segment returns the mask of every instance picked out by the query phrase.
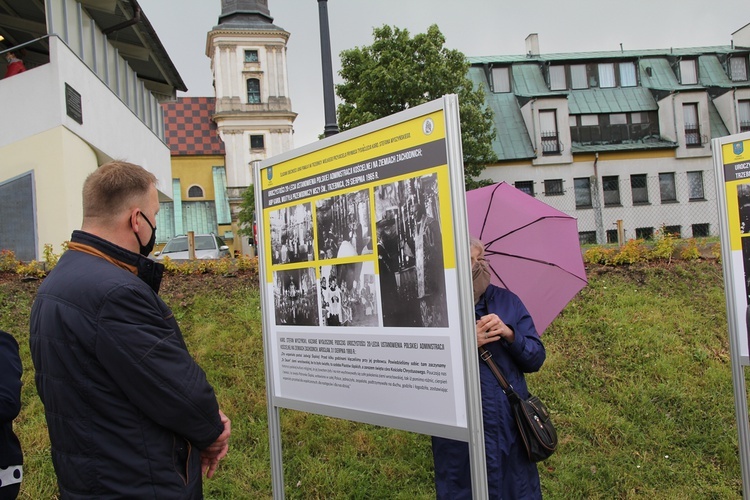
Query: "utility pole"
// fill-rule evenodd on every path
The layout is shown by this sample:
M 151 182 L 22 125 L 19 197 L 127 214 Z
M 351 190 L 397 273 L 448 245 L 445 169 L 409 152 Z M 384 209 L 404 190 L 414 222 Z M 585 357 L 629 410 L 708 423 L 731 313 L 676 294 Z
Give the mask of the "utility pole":
M 334 95 L 333 76 L 330 39 L 327 6 L 327 0 L 318 0 L 322 64 L 324 102 L 325 120 L 324 135 L 326 137 L 337 134 L 339 130 L 336 119 L 336 113 Z

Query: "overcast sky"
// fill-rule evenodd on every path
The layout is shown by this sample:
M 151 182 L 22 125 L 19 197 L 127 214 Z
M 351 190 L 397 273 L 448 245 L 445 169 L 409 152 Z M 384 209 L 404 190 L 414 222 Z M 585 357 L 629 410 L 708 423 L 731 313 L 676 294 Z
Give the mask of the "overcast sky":
M 396 0 L 327 0 L 333 61 L 334 82 L 338 84 L 339 54 L 342 50 L 372 44 L 372 29 L 386 24 L 409 30 L 412 35 L 425 32 L 429 25 L 436 23 L 445 36 L 447 48 L 460 50 L 467 56 L 524 54 L 526 35 L 538 33 L 541 53 L 611 50 L 636 49 L 729 45 L 732 33 L 750 22 L 750 0 L 631 0 L 627 2 L 610 0 Z M 317 0 L 267 0 L 275 24 L 291 34 L 288 45 L 288 71 L 292 108 L 298 115 L 294 124 L 294 143 L 297 148 L 315 141 L 325 126 Z M 188 88 L 185 96 L 213 96 L 212 79 L 209 61 L 205 54 L 207 33 L 217 24 L 221 8 L 221 0 L 138 0 L 152 24 Z

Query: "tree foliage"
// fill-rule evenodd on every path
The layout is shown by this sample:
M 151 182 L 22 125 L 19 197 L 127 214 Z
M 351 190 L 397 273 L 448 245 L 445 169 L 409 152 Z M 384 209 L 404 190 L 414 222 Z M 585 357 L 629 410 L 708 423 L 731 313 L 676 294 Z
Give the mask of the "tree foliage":
M 238 233 L 241 235 L 250 236 L 250 237 L 254 236 L 253 231 L 253 226 L 255 219 L 255 191 L 254 186 L 250 186 L 245 190 L 238 215 Z
M 452 93 L 458 95 L 462 136 L 465 181 L 467 189 L 482 185 L 483 181 L 476 180 L 487 165 L 497 160 L 490 144 L 495 137 L 491 111 L 485 108 L 483 89 L 474 89 L 471 80 L 466 76 L 470 65 L 460 51 L 444 48 L 445 38 L 436 24 L 429 26 L 427 33 L 415 35 L 412 39 L 407 30 L 385 25 L 373 30 L 374 43 L 370 46 L 359 47 L 341 52 L 342 68 L 339 73 L 345 82 L 336 86 L 336 93 L 342 101 L 338 107 L 338 124 L 341 130 L 346 130 L 433 100 Z

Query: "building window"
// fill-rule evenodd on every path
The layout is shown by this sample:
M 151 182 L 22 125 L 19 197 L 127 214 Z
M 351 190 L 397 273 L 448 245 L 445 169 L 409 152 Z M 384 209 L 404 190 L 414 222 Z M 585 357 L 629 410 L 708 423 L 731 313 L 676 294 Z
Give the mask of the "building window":
M 679 64 L 680 76 L 680 80 L 681 84 L 686 85 L 698 84 L 696 64 L 696 60 L 692 59 L 688 59 L 686 60 L 681 60 Z
M 554 155 L 562 153 L 559 141 L 556 116 L 556 110 L 543 110 L 539 112 L 540 130 L 542 150 L 542 155 Z
M 607 243 L 611 244 L 616 243 L 618 243 L 618 230 L 616 229 L 606 230 L 606 235 Z
M 598 66 L 599 80 L 599 84 L 600 88 L 612 88 L 616 86 L 614 63 L 600 63 Z
M 496 68 L 492 68 L 492 75 L 493 91 L 496 93 L 507 93 L 511 91 L 510 80 L 510 69 L 507 67 L 500 67 Z
M 576 208 L 588 208 L 592 207 L 592 201 L 590 185 L 590 179 L 586 177 L 587 178 L 574 178 L 574 185 Z
M 666 235 L 670 235 L 677 238 L 681 238 L 681 226 L 679 225 L 673 225 L 671 226 L 664 226 L 664 234 Z
M 709 237 L 709 223 L 704 223 L 702 224 L 695 224 L 691 225 L 693 237 Z
M 750 100 L 742 100 L 738 102 L 739 127 L 739 131 L 742 132 L 750 131 Z
M 249 63 L 256 63 L 259 61 L 258 56 L 258 51 L 256 50 L 245 50 L 244 53 L 244 62 Z
M 187 193 L 188 198 L 200 198 L 204 197 L 204 192 L 203 190 L 200 186 L 194 185 L 188 189 L 188 195 Z
M 579 233 L 579 242 L 581 245 L 592 244 L 597 244 L 596 237 L 596 231 L 583 231 Z
M 730 57 L 730 77 L 732 81 L 748 81 L 747 64 L 747 56 L 740 56 L 738 57 Z
M 693 171 L 691 172 L 687 172 L 688 179 L 689 197 L 689 201 L 701 200 L 705 200 L 704 188 L 702 171 Z
M 256 104 L 261 103 L 260 88 L 260 83 L 258 79 L 247 79 L 247 102 L 250 104 Z
M 565 66 L 561 65 L 554 66 L 549 66 L 549 82 L 551 90 L 563 90 L 567 89 L 567 86 L 565 70 Z
M 588 85 L 587 70 L 586 65 L 582 64 L 575 65 L 570 65 L 571 81 L 571 89 L 587 89 Z
M 604 200 L 604 206 L 620 206 L 620 200 L 619 181 L 618 176 L 604 176 L 602 179 L 603 196 Z
M 563 195 L 563 183 L 562 179 L 551 179 L 549 180 L 545 180 L 544 182 L 545 196 L 556 196 Z
M 675 181 L 675 173 L 660 173 L 659 178 L 661 201 L 663 203 L 677 202 L 676 192 Z
M 588 114 L 586 115 L 581 115 L 581 126 L 598 126 L 599 122 L 598 115 L 594 114 Z
M 640 239 L 649 240 L 653 239 L 653 227 L 643 227 L 635 229 L 636 239 Z
M 250 138 L 250 143 L 251 149 L 263 149 L 264 147 L 264 136 L 262 135 L 251 135 Z
M 621 87 L 629 87 L 636 86 L 637 84 L 635 65 L 633 62 L 620 62 L 619 65 L 620 83 Z
M 625 113 L 615 113 L 609 115 L 609 120 L 611 125 L 626 125 L 627 123 L 627 114 Z
M 515 188 L 531 196 L 534 196 L 534 188 L 533 181 L 516 181 L 514 184 Z
M 649 200 L 648 198 L 647 179 L 646 174 L 639 174 L 635 175 L 631 175 L 630 179 L 631 183 L 632 199 L 633 205 L 644 204 L 648 204 Z
M 683 106 L 683 111 L 685 135 L 686 147 L 701 147 L 701 137 L 698 116 L 698 103 L 685 103 Z

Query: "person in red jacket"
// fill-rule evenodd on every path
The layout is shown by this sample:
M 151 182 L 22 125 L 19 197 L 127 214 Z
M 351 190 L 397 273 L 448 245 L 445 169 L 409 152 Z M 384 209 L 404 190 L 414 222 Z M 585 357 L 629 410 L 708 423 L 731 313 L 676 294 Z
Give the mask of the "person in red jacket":
M 7 70 L 6 68 L 5 78 L 24 72 L 26 68 L 22 60 L 18 58 L 15 52 L 6 52 L 5 56 L 7 64 Z

